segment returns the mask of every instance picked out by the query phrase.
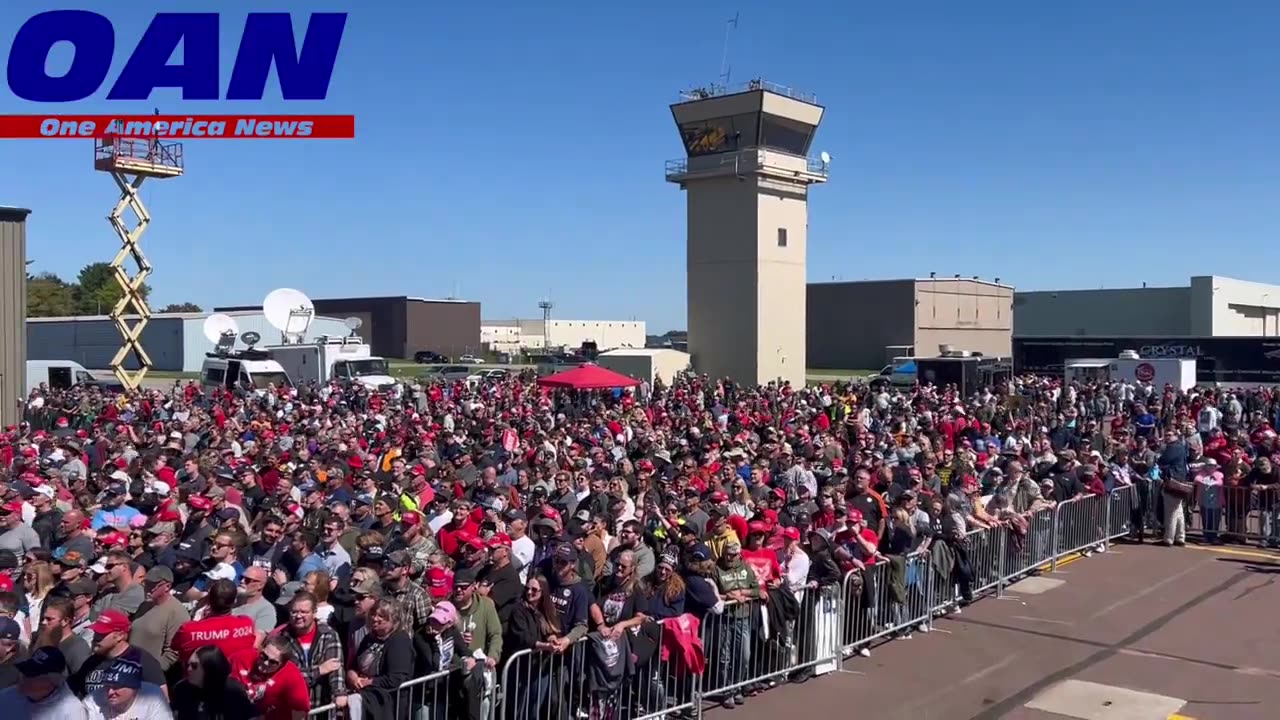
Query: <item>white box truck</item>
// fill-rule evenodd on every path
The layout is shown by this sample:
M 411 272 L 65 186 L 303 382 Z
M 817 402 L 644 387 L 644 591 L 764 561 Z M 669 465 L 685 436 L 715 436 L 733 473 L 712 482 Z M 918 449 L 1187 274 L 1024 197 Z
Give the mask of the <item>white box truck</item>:
M 375 390 L 388 390 L 397 383 L 391 375 L 387 361 L 383 358 L 371 355 L 371 348 L 358 337 L 335 338 L 323 336 L 311 343 L 276 345 L 266 348 L 272 358 L 282 366 L 296 385 L 309 382 L 326 383 L 335 380 L 341 382 L 355 382 Z
M 1118 358 L 1112 359 L 1085 358 L 1069 360 L 1064 365 L 1064 378 L 1066 382 L 1108 381 L 1134 383 L 1146 383 L 1159 388 L 1169 385 L 1180 390 L 1189 390 L 1197 384 L 1197 367 L 1195 359 L 1177 358 L 1141 358 L 1135 351 L 1124 351 Z

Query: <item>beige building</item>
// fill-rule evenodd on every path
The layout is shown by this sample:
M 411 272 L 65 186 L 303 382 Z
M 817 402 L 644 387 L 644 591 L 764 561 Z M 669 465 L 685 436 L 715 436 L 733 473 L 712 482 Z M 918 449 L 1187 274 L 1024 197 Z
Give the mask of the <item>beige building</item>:
M 515 319 L 496 321 L 481 321 L 481 343 L 491 351 L 512 353 L 545 348 L 579 349 L 585 341 L 595 342 L 600 350 L 619 348 L 644 348 L 646 339 L 646 322 L 633 320 L 570 320 Z
M 808 159 L 814 135 L 825 111 L 813 97 L 757 80 L 737 89 L 711 88 L 688 92 L 671 108 L 687 157 L 667 163 L 666 178 L 687 193 L 687 300 L 689 349 L 696 371 L 755 384 L 781 379 L 803 385 L 806 372 L 806 309 L 807 195 L 810 185 L 827 181 L 827 162 Z
M 676 375 L 689 369 L 690 357 L 688 353 L 668 348 L 637 348 L 612 350 L 601 354 L 596 361 L 600 366 L 646 382 L 652 385 L 657 379 L 670 386 Z
M 929 278 L 808 284 L 808 307 L 807 342 L 810 367 L 820 369 L 878 369 L 896 355 L 937 356 L 941 345 L 997 357 L 1010 357 L 1012 349 L 1013 309 L 1013 287 L 977 279 Z
M 1018 291 L 1013 298 L 1018 315 L 1014 333 L 1020 337 L 1070 336 L 1121 337 L 1149 336 L 1168 337 L 1184 336 L 1205 337 L 1280 337 L 1280 286 L 1217 276 L 1193 276 L 1185 286 L 1031 291 Z
M 26 222 L 29 210 L 10 207 L 0 207 L 0 428 L 19 421 L 17 401 L 25 399 L 26 387 Z

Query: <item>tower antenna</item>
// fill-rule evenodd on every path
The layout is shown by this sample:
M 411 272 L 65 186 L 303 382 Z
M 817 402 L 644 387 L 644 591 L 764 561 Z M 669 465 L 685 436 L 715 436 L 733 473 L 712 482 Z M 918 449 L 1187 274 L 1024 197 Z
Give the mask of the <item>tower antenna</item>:
M 545 351 L 549 346 L 549 336 L 551 325 L 551 319 L 554 303 L 551 298 L 549 294 L 539 301 L 538 306 L 542 312 L 543 332 L 543 347 Z
M 726 22 L 726 26 L 722 52 L 722 60 L 720 74 L 720 80 L 723 87 L 727 88 L 730 82 L 731 68 L 729 61 L 729 56 L 730 42 L 733 31 L 737 29 L 740 13 L 735 10 L 735 16 Z

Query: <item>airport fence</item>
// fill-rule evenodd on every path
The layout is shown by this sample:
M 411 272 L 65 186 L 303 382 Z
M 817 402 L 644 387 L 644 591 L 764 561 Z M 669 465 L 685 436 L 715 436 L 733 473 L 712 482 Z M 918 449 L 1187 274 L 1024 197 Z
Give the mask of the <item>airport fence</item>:
M 875 646 L 932 629 L 935 620 L 981 597 L 1003 596 L 1009 586 L 1068 557 L 1105 550 L 1112 540 L 1130 534 L 1138 502 L 1138 489 L 1129 485 L 1104 495 L 1088 495 L 951 538 L 936 538 L 923 550 L 904 556 L 878 557 L 829 585 L 765 588 L 759 600 L 723 603 L 699 621 L 690 615 L 638 625 L 621 631 L 592 632 L 561 653 L 525 649 L 509 655 L 496 673 L 479 666 L 446 670 L 403 683 L 395 695 L 395 719 L 412 720 L 697 720 L 707 707 L 739 705 L 777 685 L 836 672 L 849 657 L 870 655 Z M 313 720 L 337 720 L 338 709 L 331 705 L 311 711 Z M 692 652 L 674 652 L 676 646 L 692 647 Z M 346 714 L 358 719 L 358 708 Z

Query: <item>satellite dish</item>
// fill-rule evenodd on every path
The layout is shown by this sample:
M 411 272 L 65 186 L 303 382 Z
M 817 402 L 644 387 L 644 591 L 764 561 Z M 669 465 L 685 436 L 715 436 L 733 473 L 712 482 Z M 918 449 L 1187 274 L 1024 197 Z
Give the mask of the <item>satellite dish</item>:
M 829 153 L 825 151 L 823 151 L 819 154 L 819 158 L 823 165 L 829 165 L 831 161 L 831 157 Z
M 263 313 L 268 323 L 281 332 L 283 342 L 287 343 L 296 338 L 300 339 L 306 332 L 314 315 L 314 304 L 303 292 L 290 288 L 280 288 L 269 293 L 263 301 Z
M 252 331 L 248 331 L 240 335 L 240 338 L 245 345 L 251 347 L 261 341 L 261 338 L 259 333 Z
M 234 318 L 226 314 L 220 313 L 215 313 L 208 316 L 203 323 L 203 333 L 207 340 L 216 345 L 220 344 L 226 336 L 230 335 L 232 339 L 239 333 L 238 326 Z
M 349 317 L 344 320 L 344 325 L 350 330 L 355 331 L 362 327 L 363 323 L 362 319 L 358 317 Z

